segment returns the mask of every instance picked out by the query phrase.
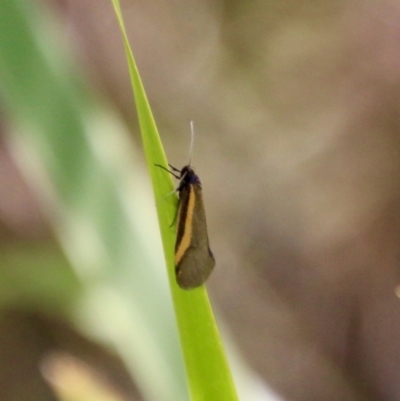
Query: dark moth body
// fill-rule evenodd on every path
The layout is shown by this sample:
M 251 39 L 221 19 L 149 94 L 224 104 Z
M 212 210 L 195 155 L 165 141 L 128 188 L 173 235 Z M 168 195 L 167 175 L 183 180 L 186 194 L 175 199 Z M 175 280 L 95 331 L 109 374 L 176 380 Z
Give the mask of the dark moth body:
M 199 286 L 205 282 L 215 266 L 215 259 L 209 247 L 205 213 L 203 203 L 201 182 L 190 166 L 184 166 L 180 172 L 180 184 L 178 188 L 179 196 L 179 201 L 176 244 L 175 247 L 175 255 L 176 277 L 179 286 L 184 289 L 190 289 Z

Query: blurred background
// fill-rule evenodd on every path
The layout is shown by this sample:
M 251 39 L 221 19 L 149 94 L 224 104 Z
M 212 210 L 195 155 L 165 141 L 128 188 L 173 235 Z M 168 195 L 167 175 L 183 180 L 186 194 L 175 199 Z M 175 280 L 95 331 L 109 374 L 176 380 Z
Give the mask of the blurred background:
M 196 135 L 192 164 L 202 179 L 211 244 L 218 266 L 206 285 L 229 348 L 242 400 L 394 401 L 400 399 L 400 324 L 399 275 L 400 205 L 400 7 L 397 1 L 268 1 L 264 2 L 127 0 L 121 2 L 131 44 L 170 163 L 178 167 L 187 163 L 190 138 L 189 120 L 194 120 Z M 154 202 L 145 169 L 131 87 L 120 32 L 109 0 L 2 0 L 0 15 L 0 400 L 184 400 L 188 398 L 154 210 Z

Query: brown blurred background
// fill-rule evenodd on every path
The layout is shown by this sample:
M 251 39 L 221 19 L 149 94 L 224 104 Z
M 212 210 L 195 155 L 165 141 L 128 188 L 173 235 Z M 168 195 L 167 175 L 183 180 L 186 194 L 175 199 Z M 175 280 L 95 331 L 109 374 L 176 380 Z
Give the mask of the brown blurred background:
M 208 284 L 210 295 L 248 364 L 285 400 L 395 401 L 400 399 L 400 301 L 396 296 L 399 275 L 400 199 L 400 4 L 394 1 L 283 1 L 255 2 L 249 1 L 122 1 L 131 44 L 171 163 L 180 167 L 187 162 L 190 120 L 194 120 L 196 135 L 193 163 L 203 181 L 211 245 L 218 265 Z M 100 91 L 112 100 L 127 120 L 139 144 L 139 137 L 125 57 L 115 17 L 108 0 L 47 0 L 63 26 L 66 43 L 73 48 L 78 65 Z M 37 204 L 5 151 L 0 152 L 0 233 L 4 241 L 48 235 Z

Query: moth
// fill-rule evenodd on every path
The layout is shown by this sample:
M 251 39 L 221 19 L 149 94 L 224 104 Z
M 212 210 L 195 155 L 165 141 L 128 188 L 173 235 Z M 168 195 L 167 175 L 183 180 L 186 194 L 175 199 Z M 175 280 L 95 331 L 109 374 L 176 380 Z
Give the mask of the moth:
M 208 278 L 215 266 L 215 260 L 212 251 L 210 250 L 204 205 L 203 200 L 201 181 L 190 165 L 194 134 L 193 131 L 193 123 L 191 122 L 192 139 L 189 163 L 180 170 L 170 165 L 171 171 L 160 165 L 157 165 L 170 173 L 179 180 L 179 184 L 176 190 L 179 194 L 179 200 L 177 214 L 177 228 L 174 259 L 175 265 L 176 279 L 179 286 L 183 289 L 190 289 L 195 288 L 203 284 Z

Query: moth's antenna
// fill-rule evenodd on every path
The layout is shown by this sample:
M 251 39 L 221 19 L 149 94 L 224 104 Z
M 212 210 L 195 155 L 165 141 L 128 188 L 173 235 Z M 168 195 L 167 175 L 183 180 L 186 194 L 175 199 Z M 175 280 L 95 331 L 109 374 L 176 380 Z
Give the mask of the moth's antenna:
M 189 151 L 189 161 L 188 166 L 192 165 L 191 164 L 191 160 L 193 152 L 194 140 L 194 126 L 193 121 L 190 121 L 191 133 L 191 139 Z

